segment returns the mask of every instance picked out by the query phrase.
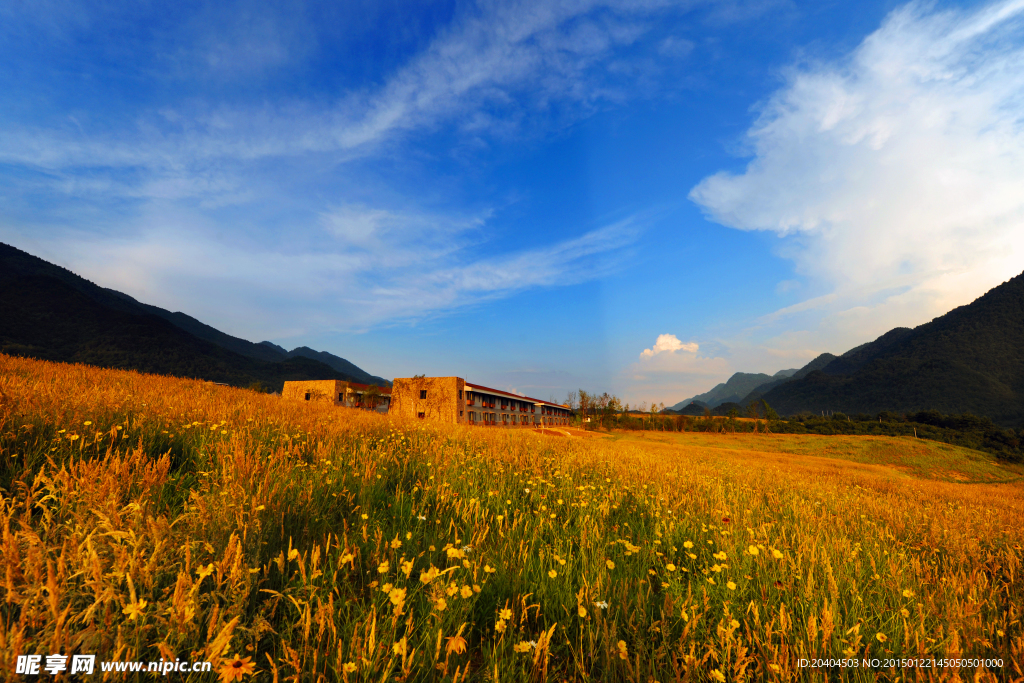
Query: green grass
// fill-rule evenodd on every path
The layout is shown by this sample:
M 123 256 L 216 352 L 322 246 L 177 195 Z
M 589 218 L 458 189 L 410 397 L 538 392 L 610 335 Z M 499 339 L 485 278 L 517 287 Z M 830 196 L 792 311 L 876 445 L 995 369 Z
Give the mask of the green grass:
M 182 380 L 0 357 L 0 520 L 5 571 L 0 606 L 0 667 L 11 672 L 20 653 L 87 652 L 107 660 L 210 659 L 218 667 L 235 653 L 251 659 L 262 681 L 629 681 L 812 680 L 816 676 L 796 664 L 800 658 L 977 655 L 1019 662 L 1024 648 L 1021 624 L 1024 490 L 1020 482 L 965 485 L 933 477 L 926 464 L 977 477 L 1010 471 L 972 453 L 939 444 L 880 438 L 636 433 L 564 438 L 519 431 L 412 422 Z M 960 674 L 994 682 L 997 674 L 968 667 Z M 875 672 L 860 670 L 850 680 L 874 680 Z

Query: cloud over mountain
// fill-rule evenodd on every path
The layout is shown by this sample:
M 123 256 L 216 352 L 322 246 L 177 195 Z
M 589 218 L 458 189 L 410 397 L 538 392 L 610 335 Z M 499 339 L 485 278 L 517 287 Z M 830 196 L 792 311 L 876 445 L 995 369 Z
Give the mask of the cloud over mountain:
M 640 359 L 650 358 L 658 354 L 665 353 L 673 353 L 679 351 L 685 351 L 691 353 L 696 353 L 700 347 L 695 342 L 683 343 L 674 334 L 662 334 L 657 337 L 655 344 L 652 348 L 643 350 L 640 355 Z
M 933 10 L 931 5 L 913 3 L 895 11 L 845 59 L 832 63 L 808 62 L 790 68 L 783 87 L 766 100 L 746 138 L 753 157 L 742 173 L 719 172 L 702 180 L 689 194 L 711 219 L 732 228 L 773 232 L 781 238 L 780 253 L 795 261 L 798 272 L 827 293 L 779 314 L 783 316 L 816 309 L 829 318 L 829 326 L 855 329 L 867 323 L 875 333 L 896 325 L 919 323 L 969 300 L 1020 271 L 1024 263 L 1024 126 L 1020 112 L 1024 97 L 1023 1 L 993 3 L 979 10 Z

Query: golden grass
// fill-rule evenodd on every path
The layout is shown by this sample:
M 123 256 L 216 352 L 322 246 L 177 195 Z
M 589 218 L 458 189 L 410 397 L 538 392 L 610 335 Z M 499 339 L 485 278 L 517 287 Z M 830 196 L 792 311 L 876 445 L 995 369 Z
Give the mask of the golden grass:
M 442 681 L 903 680 L 1024 679 L 1021 570 L 1024 487 L 1012 471 L 971 450 L 881 437 L 655 434 L 586 438 L 397 421 L 354 410 L 279 401 L 273 397 L 191 381 L 0 357 L 0 505 L 4 572 L 0 620 L 0 672 L 12 672 L 18 654 L 84 653 L 120 660 L 222 659 L 237 652 L 252 658 L 261 680 Z M 800 658 L 967 657 L 1002 658 L 1001 667 L 888 668 L 816 671 L 798 666 Z

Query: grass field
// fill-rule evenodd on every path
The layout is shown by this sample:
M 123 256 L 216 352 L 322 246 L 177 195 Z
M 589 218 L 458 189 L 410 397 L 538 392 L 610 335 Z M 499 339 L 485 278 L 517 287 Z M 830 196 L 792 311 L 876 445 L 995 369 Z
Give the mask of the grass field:
M 0 484 L 4 573 L 0 620 L 0 678 L 12 678 L 18 654 L 92 653 L 102 660 L 210 660 L 222 677 L 280 681 L 472 681 L 1024 680 L 1022 473 L 975 451 L 915 439 L 678 433 L 552 434 L 407 422 L 331 406 L 283 403 L 275 397 L 192 381 L 0 357 Z M 999 663 L 923 669 L 885 665 L 892 658 L 958 659 L 978 657 Z M 845 657 L 880 660 L 875 668 L 815 670 L 798 665 L 801 659 Z M 176 676 L 197 682 L 216 679 L 208 673 Z

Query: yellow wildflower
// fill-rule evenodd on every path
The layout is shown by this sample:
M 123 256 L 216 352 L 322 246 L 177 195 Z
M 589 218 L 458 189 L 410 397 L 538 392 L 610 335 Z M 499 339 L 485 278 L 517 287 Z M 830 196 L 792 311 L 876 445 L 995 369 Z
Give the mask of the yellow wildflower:
M 251 662 L 251 657 L 242 658 L 236 653 L 232 659 L 225 660 L 219 672 L 221 683 L 228 683 L 235 680 L 241 680 L 244 674 L 253 674 L 255 670 L 254 666 Z
M 615 564 L 612 560 L 608 559 L 606 561 L 606 565 L 609 570 L 613 570 L 615 568 Z
M 464 585 L 460 590 L 460 594 L 463 599 L 467 599 L 472 596 L 473 592 L 472 588 L 468 585 Z
M 461 654 L 465 652 L 467 648 L 467 641 L 460 635 L 447 638 L 446 653 L 451 654 Z
M 500 619 L 505 620 L 510 620 L 513 614 L 511 609 L 504 608 L 500 610 L 499 615 Z
M 141 616 L 143 611 L 148 604 L 146 600 L 138 600 L 138 601 L 130 603 L 123 608 L 122 612 L 129 616 L 129 620 L 134 620 L 139 616 Z

